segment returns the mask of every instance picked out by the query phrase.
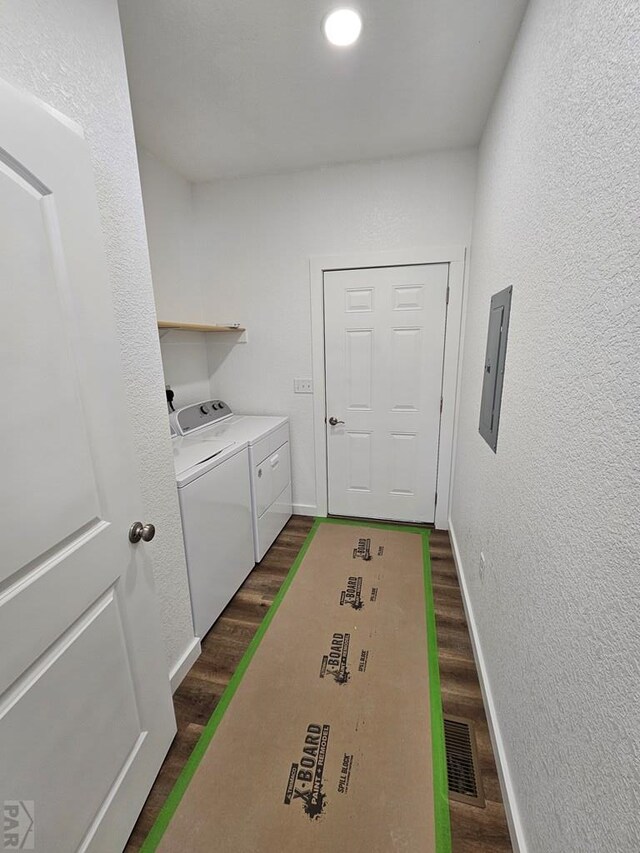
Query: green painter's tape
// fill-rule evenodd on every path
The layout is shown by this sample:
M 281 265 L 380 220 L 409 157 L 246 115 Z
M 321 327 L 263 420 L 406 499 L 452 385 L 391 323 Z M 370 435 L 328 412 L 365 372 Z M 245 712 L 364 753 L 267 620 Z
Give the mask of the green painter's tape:
M 186 764 L 168 797 L 141 849 L 141 853 L 153 853 L 157 848 L 215 733 L 225 712 L 231 701 L 245 672 L 299 568 L 320 525 L 324 523 L 371 527 L 380 529 L 401 530 L 422 536 L 424 579 L 427 625 L 432 741 L 434 777 L 436 853 L 451 853 L 451 844 L 443 724 L 433 602 L 432 595 L 429 550 L 429 531 L 423 528 L 384 523 L 330 518 L 315 518 L 314 524 L 285 580 L 247 649 Z
M 315 519 L 316 523 L 323 523 L 380 529 L 424 535 L 428 537 L 430 533 L 430 529 L 418 524 L 413 525 L 400 523 L 350 519 L 338 517 L 323 517 Z

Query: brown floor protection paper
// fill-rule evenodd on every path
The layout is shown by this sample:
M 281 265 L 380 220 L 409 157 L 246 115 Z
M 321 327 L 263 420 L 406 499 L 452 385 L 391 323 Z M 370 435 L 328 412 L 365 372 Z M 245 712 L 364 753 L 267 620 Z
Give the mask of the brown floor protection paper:
M 434 807 L 422 536 L 409 532 L 321 523 L 273 620 L 257 650 L 158 848 L 161 853 L 328 853 L 344 851 L 431 853 L 435 850 Z

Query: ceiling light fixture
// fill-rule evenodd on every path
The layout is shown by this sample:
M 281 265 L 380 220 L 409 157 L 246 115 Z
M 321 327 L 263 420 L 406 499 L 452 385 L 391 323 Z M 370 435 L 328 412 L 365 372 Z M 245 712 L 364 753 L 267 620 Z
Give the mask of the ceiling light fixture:
M 333 45 L 342 47 L 351 45 L 357 41 L 361 33 L 362 27 L 362 19 L 358 12 L 349 8 L 341 8 L 335 10 L 328 14 L 323 23 L 323 30 L 328 41 Z

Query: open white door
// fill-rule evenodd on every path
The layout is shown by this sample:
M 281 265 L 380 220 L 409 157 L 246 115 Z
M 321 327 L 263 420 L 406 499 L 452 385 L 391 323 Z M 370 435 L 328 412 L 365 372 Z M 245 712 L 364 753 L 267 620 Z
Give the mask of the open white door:
M 5 802 L 3 849 L 33 849 L 47 853 L 82 851 L 118 853 L 123 847 L 174 734 L 175 724 L 163 646 L 159 634 L 150 566 L 142 545 L 129 544 L 128 529 L 139 518 L 141 504 L 134 474 L 109 287 L 92 172 L 87 146 L 78 128 L 36 100 L 2 83 L 0 93 L 0 384 L 2 407 L 0 538 L 2 545 L 0 575 L 0 801 Z
M 324 273 L 325 347 L 327 415 L 328 508 L 331 514 L 411 522 L 434 522 L 435 513 L 444 347 L 447 304 L 448 264 L 419 265 L 333 271 Z

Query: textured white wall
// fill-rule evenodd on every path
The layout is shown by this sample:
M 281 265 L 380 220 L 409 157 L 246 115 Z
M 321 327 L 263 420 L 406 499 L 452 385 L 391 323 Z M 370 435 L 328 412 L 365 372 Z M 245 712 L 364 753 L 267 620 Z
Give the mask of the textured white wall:
M 636 853 L 640 848 L 640 582 L 640 259 L 639 248 L 640 172 L 640 7 L 636 0 L 532 0 L 482 142 L 471 263 L 459 430 L 452 517 L 525 834 L 531 853 Z M 514 286 L 498 450 L 495 456 L 477 433 L 490 295 L 508 285 Z M 478 574 L 480 549 L 488 558 L 484 584 Z
M 163 394 L 163 384 L 134 137 L 116 0 L 48 0 L 4 0 L 0 6 L 0 75 L 7 81 L 27 90 L 78 122 L 84 129 L 92 156 L 114 303 L 136 455 L 138 459 L 145 518 L 156 523 L 158 534 L 149 549 L 158 591 L 169 667 L 173 666 L 193 638 L 184 553 Z
M 138 154 L 154 293 L 157 312 L 159 319 L 188 322 L 205 322 L 201 286 L 195 275 L 194 237 L 191 183 L 145 150 L 139 149 Z M 162 333 L 161 346 L 165 380 L 175 392 L 174 403 L 176 407 L 209 398 L 208 360 L 205 335 L 200 333 L 169 331 Z
M 282 175 L 211 182 L 194 186 L 194 207 L 205 314 L 212 321 L 239 322 L 248 327 L 248 344 L 233 344 L 210 335 L 209 354 L 213 392 L 239 411 L 288 414 L 291 418 L 294 504 L 315 511 L 315 485 L 312 396 L 293 394 L 293 379 L 311 377 L 309 256 L 362 251 L 383 251 L 422 245 L 469 245 L 475 181 L 476 152 L 472 149 L 452 152 L 439 152 L 419 157 L 335 167 Z

